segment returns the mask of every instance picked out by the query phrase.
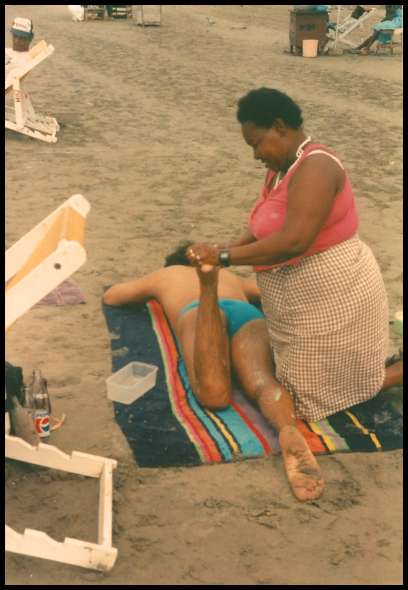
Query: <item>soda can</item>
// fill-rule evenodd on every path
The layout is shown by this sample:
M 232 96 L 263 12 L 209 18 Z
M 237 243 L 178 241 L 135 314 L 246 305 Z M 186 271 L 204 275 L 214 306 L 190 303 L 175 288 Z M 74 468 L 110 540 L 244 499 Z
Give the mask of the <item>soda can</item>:
M 35 410 L 35 426 L 36 430 L 40 437 L 44 437 L 50 435 L 50 416 L 48 412 L 44 410 Z

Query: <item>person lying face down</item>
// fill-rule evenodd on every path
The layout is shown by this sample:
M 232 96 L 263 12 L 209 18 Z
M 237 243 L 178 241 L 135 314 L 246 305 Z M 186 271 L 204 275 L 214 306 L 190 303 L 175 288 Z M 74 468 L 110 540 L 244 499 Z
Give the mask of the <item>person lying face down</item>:
M 178 339 L 190 384 L 195 397 L 202 406 L 211 410 L 222 410 L 229 406 L 231 399 L 231 371 L 236 374 L 246 395 L 259 406 L 261 412 L 278 433 L 289 482 L 297 499 L 301 501 L 316 499 L 323 492 L 324 483 L 320 469 L 303 436 L 297 428 L 293 401 L 289 393 L 275 378 L 275 368 L 271 353 L 265 317 L 249 302 L 259 300 L 259 290 L 255 281 L 243 278 L 225 269 L 209 265 L 192 266 L 185 253 L 190 244 L 184 244 L 166 259 L 166 266 L 134 281 L 116 284 L 106 291 L 102 299 L 106 305 L 119 306 L 146 301 L 153 298 L 160 303 Z

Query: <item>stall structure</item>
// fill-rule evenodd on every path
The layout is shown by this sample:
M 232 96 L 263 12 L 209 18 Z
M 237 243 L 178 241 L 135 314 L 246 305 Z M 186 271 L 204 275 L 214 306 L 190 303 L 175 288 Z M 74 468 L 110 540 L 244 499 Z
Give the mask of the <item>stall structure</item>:
M 93 20 L 101 20 L 106 21 L 107 15 L 106 5 L 83 5 L 84 9 L 84 21 Z
M 137 24 L 142 26 L 149 25 L 161 25 L 162 19 L 162 5 L 137 5 Z
M 299 56 L 299 50 L 302 50 L 302 42 L 305 40 L 317 40 L 321 55 L 323 55 L 326 42 L 326 34 L 327 12 L 315 11 L 290 11 L 290 25 L 289 32 L 290 52 L 292 53 L 295 48 L 295 54 Z
M 111 5 L 112 13 L 112 17 L 115 19 L 127 19 L 132 18 L 132 5 Z

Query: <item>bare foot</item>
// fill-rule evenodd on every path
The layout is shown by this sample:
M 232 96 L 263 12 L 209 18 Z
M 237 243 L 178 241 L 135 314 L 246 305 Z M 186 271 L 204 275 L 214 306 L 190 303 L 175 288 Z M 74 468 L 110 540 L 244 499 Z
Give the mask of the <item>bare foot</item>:
M 200 265 L 197 263 L 193 265 L 196 271 L 201 284 L 204 285 L 212 285 L 218 283 L 218 276 L 220 268 L 219 266 L 215 266 L 208 264 L 204 263 Z
M 279 440 L 281 445 L 284 463 L 289 482 L 296 498 L 300 501 L 314 500 L 319 497 L 323 490 L 324 486 L 324 481 L 322 477 L 321 471 L 314 456 L 311 452 L 301 432 L 295 426 L 285 426 L 281 431 L 279 435 Z
M 203 273 L 209 273 L 215 271 L 215 274 L 218 275 L 219 268 L 209 264 L 203 264 L 200 268 Z

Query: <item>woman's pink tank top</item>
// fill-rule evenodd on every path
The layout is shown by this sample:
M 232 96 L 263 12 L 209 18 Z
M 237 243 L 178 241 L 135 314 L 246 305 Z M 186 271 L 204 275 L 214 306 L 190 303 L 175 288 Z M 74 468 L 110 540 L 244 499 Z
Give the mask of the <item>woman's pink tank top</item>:
M 257 272 L 286 265 L 296 266 L 302 258 L 329 248 L 351 237 L 356 233 L 358 226 L 358 216 L 354 196 L 346 170 L 344 169 L 345 179 L 344 187 L 340 194 L 335 197 L 331 211 L 325 223 L 314 242 L 307 252 L 297 257 L 285 262 L 273 265 L 254 266 L 253 270 Z M 311 144 L 305 148 L 300 158 L 277 186 L 268 193 L 267 188 L 275 173 L 271 171 L 260 198 L 256 202 L 250 214 L 248 221 L 248 227 L 252 234 L 259 240 L 281 230 L 286 216 L 288 192 L 288 184 L 290 179 L 309 152 L 318 149 L 323 149 L 337 158 L 335 154 L 320 144 Z

